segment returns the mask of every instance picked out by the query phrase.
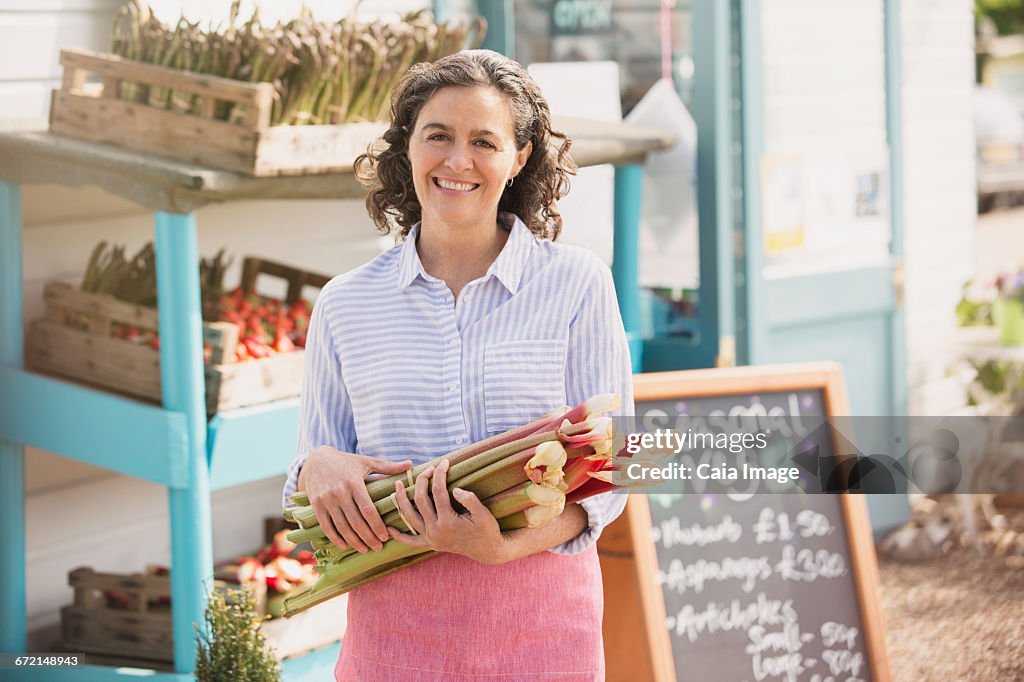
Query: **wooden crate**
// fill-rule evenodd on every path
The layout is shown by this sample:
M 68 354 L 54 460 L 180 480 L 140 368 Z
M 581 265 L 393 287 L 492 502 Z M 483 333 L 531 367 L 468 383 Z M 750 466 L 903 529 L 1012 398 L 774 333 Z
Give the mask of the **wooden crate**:
M 120 665 L 144 662 L 157 665 L 173 662 L 172 614 L 169 603 L 171 592 L 169 575 L 125 574 L 98 573 L 88 568 L 77 568 L 69 573 L 69 581 L 74 593 L 74 602 L 61 610 L 62 639 L 65 650 L 90 654 L 96 663 L 117 660 Z M 262 629 L 269 645 L 273 647 L 279 659 L 296 656 L 340 640 L 345 626 L 346 599 L 342 598 L 328 601 L 290 619 L 271 619 L 264 622 Z M 105 595 L 106 591 L 114 591 L 123 595 L 121 609 L 110 606 Z M 262 594 L 257 594 L 257 606 L 261 613 L 266 595 L 264 586 Z M 215 589 L 235 587 L 216 581 Z
M 53 92 L 49 129 L 57 134 L 114 145 L 202 165 L 262 176 L 350 171 L 354 158 L 382 135 L 388 125 L 374 122 L 333 125 L 270 126 L 274 89 L 270 83 L 250 83 L 127 60 L 117 56 L 77 49 L 64 49 L 59 57 L 64 70 L 62 86 Z M 186 113 L 119 98 L 123 83 L 167 89 L 197 97 L 198 113 Z M 236 114 L 230 122 L 212 118 L 221 102 L 234 104 Z
M 26 361 L 31 369 L 65 377 L 157 402 L 161 401 L 160 355 L 158 350 L 113 336 L 114 325 L 128 325 L 145 330 L 158 330 L 158 313 L 156 309 L 120 301 L 109 295 L 84 292 L 64 283 L 50 283 L 44 287 L 45 316 L 32 324 L 27 346 Z M 235 325 L 223 322 L 203 322 L 204 342 L 213 347 L 211 362 L 205 366 L 207 413 L 215 412 L 297 396 L 301 387 L 304 353 L 301 349 L 256 360 L 232 362 L 238 335 Z M 330 278 L 274 262 L 248 257 L 243 264 L 242 289 L 254 292 L 258 275 L 283 278 L 288 284 L 286 300 L 290 303 L 299 299 L 305 287 L 321 288 Z

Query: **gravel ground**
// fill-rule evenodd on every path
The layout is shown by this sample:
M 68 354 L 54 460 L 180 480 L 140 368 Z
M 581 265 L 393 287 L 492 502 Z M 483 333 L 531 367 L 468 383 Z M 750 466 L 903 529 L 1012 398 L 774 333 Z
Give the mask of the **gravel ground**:
M 881 594 L 886 625 L 886 641 L 893 678 L 898 682 L 973 680 L 981 682 L 1024 680 L 1024 556 L 1017 554 L 1017 542 L 1023 537 L 1017 529 L 998 533 L 991 531 L 983 536 L 988 555 L 984 556 L 958 543 L 942 556 L 926 562 L 911 564 L 880 558 Z

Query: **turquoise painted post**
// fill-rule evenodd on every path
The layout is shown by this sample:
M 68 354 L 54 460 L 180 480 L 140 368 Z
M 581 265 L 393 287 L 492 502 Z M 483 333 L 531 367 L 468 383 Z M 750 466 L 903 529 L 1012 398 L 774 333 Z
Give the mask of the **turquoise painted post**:
M 25 562 L 26 558 L 24 470 L 24 450 L 23 445 L 0 439 L 0 545 L 4 554 L 0 564 L 0 631 L 0 651 L 14 653 L 26 651 L 26 601 Z M 23 367 L 23 239 L 20 186 L 0 181 L 0 365 L 19 368 Z
M 513 0 L 478 0 L 477 5 L 479 14 L 487 20 L 487 32 L 481 48 L 493 50 L 514 59 L 515 55 L 515 35 L 514 4 Z
M 895 269 L 902 269 L 904 252 L 902 109 L 902 55 L 901 0 L 884 0 L 885 83 L 886 97 L 886 121 L 889 158 L 891 252 L 894 279 L 903 275 Z M 905 311 L 898 300 L 890 316 L 891 367 L 889 372 L 893 417 L 908 415 L 909 394 L 906 359 Z M 888 531 L 901 525 L 910 517 L 909 499 L 903 495 L 869 495 L 867 501 L 874 537 L 879 540 Z M 908 428 L 906 419 L 894 419 L 890 442 L 908 442 Z
M 733 304 L 734 277 L 732 239 L 732 200 L 730 195 L 732 178 L 731 147 L 732 143 L 730 5 L 719 0 L 695 0 L 693 4 L 693 31 L 695 71 L 693 104 L 698 136 L 697 146 L 700 284 L 698 298 L 699 345 L 687 351 L 686 367 L 713 367 L 718 355 L 721 335 L 732 335 L 735 312 Z
M 764 251 L 761 208 L 762 196 L 761 178 L 764 141 L 764 105 L 761 68 L 762 56 L 760 0 L 740 0 L 740 40 L 739 51 L 742 76 L 741 82 L 743 195 L 745 273 L 740 298 L 742 328 L 737 344 L 742 351 L 740 358 L 745 363 L 756 364 L 767 349 L 768 325 L 763 320 L 767 306 L 764 300 L 763 272 L 764 264 Z
M 904 245 L 903 195 L 902 92 L 901 0 L 885 0 L 885 57 L 887 134 L 889 151 L 891 250 L 896 267 L 903 268 Z M 906 361 L 905 315 L 902 305 L 896 305 L 892 315 L 892 355 L 893 367 L 890 373 L 892 384 L 893 403 L 896 414 L 907 414 L 909 395 Z
M 641 324 L 639 283 L 639 227 L 641 212 L 643 185 L 643 166 L 638 164 L 615 166 L 614 181 L 614 226 L 612 271 L 620 310 L 629 342 L 633 371 L 638 374 L 642 369 L 643 340 L 641 336 Z
M 450 19 L 450 0 L 432 0 L 432 12 L 436 23 L 447 23 Z
M 195 649 L 193 624 L 203 625 L 206 589 L 212 581 L 212 541 L 209 478 L 206 442 L 206 420 L 200 295 L 195 214 L 179 215 L 156 213 L 156 241 L 159 323 L 161 343 L 161 378 L 164 409 L 185 413 L 188 427 L 187 487 L 168 489 L 171 532 L 174 654 L 176 671 L 187 673 L 194 669 Z

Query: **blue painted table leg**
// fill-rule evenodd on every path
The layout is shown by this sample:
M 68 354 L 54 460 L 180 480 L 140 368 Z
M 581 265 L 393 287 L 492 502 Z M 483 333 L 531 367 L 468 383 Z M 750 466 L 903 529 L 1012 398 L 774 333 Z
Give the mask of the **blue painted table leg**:
M 436 23 L 447 23 L 450 19 L 450 0 L 432 0 L 432 12 Z
M 493 50 L 511 58 L 515 59 L 515 5 L 514 0 L 477 0 L 477 12 L 487 20 L 487 30 L 481 48 Z
M 188 486 L 180 489 L 168 488 L 170 509 L 175 671 L 190 672 L 194 669 L 195 649 L 193 623 L 203 626 L 206 588 L 212 577 L 212 541 L 208 463 L 206 453 L 206 421 L 200 296 L 195 215 L 156 214 L 156 242 L 159 321 L 161 344 L 161 374 L 163 401 L 166 409 L 184 413 L 188 423 Z
M 641 213 L 643 185 L 643 165 L 633 164 L 615 167 L 614 188 L 614 229 L 612 270 L 621 314 L 629 342 L 634 373 L 640 372 L 642 368 L 642 350 L 639 278 L 639 229 Z
M 24 453 L 22 445 L 0 439 L 0 546 L 4 552 L 0 567 L 0 651 L 15 653 L 25 651 L 26 605 L 25 561 L 26 557 L 24 490 Z M 20 186 L 0 181 L 0 364 L 15 367 L 23 366 L 23 257 L 21 203 Z

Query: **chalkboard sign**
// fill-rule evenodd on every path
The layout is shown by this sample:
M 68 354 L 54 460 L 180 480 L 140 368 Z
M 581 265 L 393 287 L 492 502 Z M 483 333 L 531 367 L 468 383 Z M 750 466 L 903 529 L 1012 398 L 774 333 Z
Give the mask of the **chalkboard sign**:
M 886 681 L 889 677 L 877 592 L 877 567 L 864 498 L 855 495 L 786 493 L 729 494 L 717 491 L 676 494 L 630 494 L 625 514 L 605 531 L 598 546 L 605 578 L 605 641 L 609 680 L 718 681 L 808 680 L 818 682 Z M 773 415 L 776 424 L 818 439 L 818 457 L 835 456 L 835 436 L 821 427 L 827 417 L 849 414 L 839 366 L 819 364 L 670 372 L 635 376 L 636 423 L 678 416 L 708 421 L 737 414 Z M 693 453 L 692 465 L 715 454 L 710 450 Z

